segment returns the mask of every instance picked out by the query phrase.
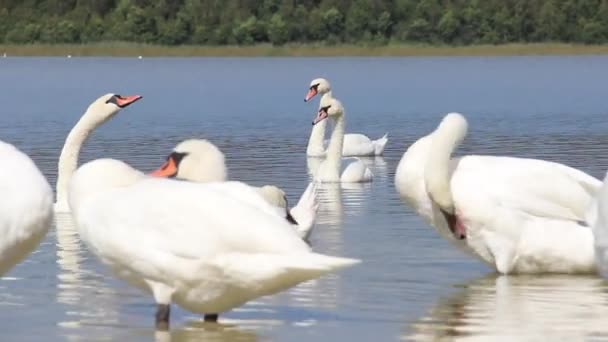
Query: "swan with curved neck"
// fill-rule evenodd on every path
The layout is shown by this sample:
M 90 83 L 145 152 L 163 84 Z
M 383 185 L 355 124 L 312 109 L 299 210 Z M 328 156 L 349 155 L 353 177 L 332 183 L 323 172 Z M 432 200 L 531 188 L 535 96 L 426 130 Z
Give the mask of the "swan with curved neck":
M 70 185 L 69 201 L 74 219 L 82 239 L 93 253 L 119 277 L 136 287 L 152 294 L 157 304 L 156 329 L 169 330 L 170 305 L 174 303 L 189 311 L 205 314 L 205 320 L 216 321 L 219 314 L 239 306 L 253 299 L 281 292 L 298 284 L 355 264 L 360 261 L 314 253 L 285 220 L 272 213 L 273 208 L 262 200 L 259 206 L 254 206 L 241 195 L 251 191 L 250 187 L 240 182 L 202 183 L 186 182 L 146 176 L 122 162 L 110 159 L 98 159 L 83 165 L 77 170 Z
M 342 156 L 378 156 L 382 155 L 388 139 L 386 134 L 382 137 L 376 140 L 372 140 L 368 137 L 362 134 L 354 133 L 349 134 L 345 134 L 342 152 Z M 307 156 L 316 157 L 325 156 L 326 152 L 324 145 L 324 139 L 327 122 L 323 121 L 312 127 L 307 148 Z M 319 108 L 327 105 L 333 99 L 330 82 L 323 78 L 318 78 L 311 81 L 309 89 L 304 101 L 308 102 L 319 93 L 321 96 Z
M 360 160 L 356 158 L 345 167 L 344 171 L 341 171 L 342 153 L 345 124 L 345 113 L 344 108 L 339 100 L 335 99 L 329 99 L 319 111 L 312 124 L 316 125 L 324 121 L 330 117 L 334 120 L 334 126 L 327 152 L 326 158 L 314 173 L 314 180 L 320 182 L 368 182 L 372 180 L 373 174 L 365 164 Z
M 178 144 L 167 158 L 165 163 L 158 169 L 150 174 L 153 176 L 173 178 L 201 183 L 212 182 L 224 182 L 228 180 L 228 174 L 224 154 L 211 142 L 201 139 L 188 139 Z M 316 199 L 316 190 L 311 183 L 302 195 L 297 205 L 289 210 L 285 191 L 274 185 L 265 185 L 261 187 L 250 187 L 260 194 L 267 203 L 283 211 L 286 219 L 292 224 L 304 239 L 308 238 L 314 225 L 318 205 Z
M 469 155 L 464 157 L 451 159 L 451 155 L 466 135 L 468 126 L 465 118 L 459 113 L 449 113 L 434 132 L 414 143 L 403 155 L 396 172 L 395 183 L 398 191 L 407 204 L 411 206 L 444 236 L 466 251 L 476 256 L 501 273 L 592 273 L 596 271 L 591 221 L 589 213 L 601 184 L 598 180 L 580 171 L 558 163 L 526 158 Z
M 129 96 L 123 96 L 111 93 L 102 96 L 90 104 L 85 112 L 70 132 L 67 137 L 59 158 L 56 191 L 57 200 L 55 204 L 55 211 L 60 212 L 69 212 L 70 210 L 67 201 L 67 192 L 68 186 L 73 174 L 77 169 L 80 150 L 92 131 L 110 119 L 122 109 L 137 101 L 143 97 L 139 95 Z
M 53 214 L 53 195 L 50 185 L 32 160 L 25 154 L 10 144 L 0 141 L 0 160 L 2 160 L 2 168 L 0 168 L 0 188 L 2 192 L 0 199 L 0 275 L 3 275 L 28 256 L 40 243 L 45 236 L 52 222 Z

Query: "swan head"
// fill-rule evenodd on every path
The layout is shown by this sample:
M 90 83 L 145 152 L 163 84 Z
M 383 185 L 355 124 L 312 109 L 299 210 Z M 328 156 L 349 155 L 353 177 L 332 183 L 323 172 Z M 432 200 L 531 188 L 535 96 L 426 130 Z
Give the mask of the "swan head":
M 84 164 L 76 170 L 69 184 L 68 202 L 73 212 L 77 208 L 78 204 L 88 196 L 100 193 L 104 191 L 116 188 L 125 187 L 133 184 L 144 177 L 143 173 L 133 168 L 124 162 L 113 159 L 105 158 L 91 161 Z
M 264 198 L 266 202 L 274 206 L 286 209 L 288 204 L 286 195 L 284 191 L 276 186 L 270 185 L 267 185 L 260 187 L 258 191 L 259 191 L 260 195 Z
M 310 84 L 309 89 L 305 97 L 304 101 L 307 102 L 311 100 L 312 98 L 318 94 L 323 94 L 327 93 L 332 90 L 330 84 L 326 79 L 322 78 L 317 78 L 313 80 L 312 80 Z
M 224 154 L 213 144 L 207 140 L 199 139 L 190 139 L 182 142 L 176 146 L 166 159 L 166 162 L 158 169 L 150 174 L 152 176 L 174 178 L 195 182 L 221 182 L 227 180 L 227 171 Z
M 122 109 L 141 99 L 142 95 L 135 95 L 125 96 L 113 93 L 109 93 L 100 97 L 89 105 L 86 113 L 96 121 L 103 122 L 109 119 L 119 112 Z
M 456 112 L 452 112 L 445 115 L 435 132 L 434 136 L 435 135 L 441 134 L 441 136 L 452 137 L 454 146 L 461 144 L 467 134 L 468 128 L 468 123 L 466 119 L 462 114 Z
M 334 119 L 338 118 L 344 114 L 344 108 L 340 101 L 336 99 L 331 99 L 325 103 L 323 103 L 316 116 L 312 123 L 314 125 L 330 117 Z

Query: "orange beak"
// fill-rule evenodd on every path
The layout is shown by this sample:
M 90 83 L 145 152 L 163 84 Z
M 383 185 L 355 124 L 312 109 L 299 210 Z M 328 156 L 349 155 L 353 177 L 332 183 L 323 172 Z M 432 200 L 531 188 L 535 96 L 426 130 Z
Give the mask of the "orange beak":
M 117 97 L 116 103 L 119 107 L 123 108 L 137 101 L 143 97 L 140 95 L 133 95 L 131 96 L 123 96 Z
M 321 108 L 318 112 L 317 116 L 315 118 L 312 123 L 313 126 L 317 124 L 319 122 L 325 120 L 328 116 L 328 115 L 327 111 L 323 108 Z
M 155 177 L 171 178 L 176 176 L 178 172 L 178 169 L 175 161 L 173 158 L 169 158 L 160 168 L 150 173 L 150 176 Z
M 313 87 L 311 87 L 307 93 L 305 98 L 304 101 L 307 102 L 315 96 L 318 94 L 317 89 Z

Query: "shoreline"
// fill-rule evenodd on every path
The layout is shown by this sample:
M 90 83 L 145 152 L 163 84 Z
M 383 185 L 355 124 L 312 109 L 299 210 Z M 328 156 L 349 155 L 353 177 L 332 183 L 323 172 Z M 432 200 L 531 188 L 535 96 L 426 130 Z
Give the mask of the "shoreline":
M 252 57 L 398 57 L 417 56 L 421 57 L 458 56 L 557 56 L 580 55 L 608 55 L 608 44 L 602 45 L 593 45 L 550 43 L 454 46 L 408 45 L 365 46 L 345 45 L 328 46 L 312 44 L 297 44 L 281 46 L 273 46 L 269 44 L 246 46 L 165 46 L 118 42 L 117 43 L 67 44 L 38 44 L 20 45 L 0 44 L 0 57 L 5 54 L 9 57 L 23 56 L 38 57 L 52 56 L 93 57 Z

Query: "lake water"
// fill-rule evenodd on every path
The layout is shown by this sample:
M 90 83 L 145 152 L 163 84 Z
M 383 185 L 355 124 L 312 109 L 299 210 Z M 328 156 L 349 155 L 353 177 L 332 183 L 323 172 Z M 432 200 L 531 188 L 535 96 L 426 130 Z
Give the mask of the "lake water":
M 54 186 L 58 156 L 67 133 L 91 101 L 107 92 L 144 95 L 144 99 L 128 108 L 95 132 L 82 151 L 81 161 L 104 157 L 119 158 L 146 172 L 158 167 L 175 144 L 189 137 L 209 138 L 226 153 L 231 178 L 257 184 L 275 184 L 287 191 L 290 202 L 295 203 L 308 182 L 305 148 L 318 101 L 302 102 L 311 79 L 323 75 L 332 81 L 335 96 L 342 100 L 347 110 L 347 131 L 378 137 L 389 131 L 389 140 L 384 157 L 367 160 L 376 176 L 372 184 L 356 187 L 322 187 L 318 222 L 312 237 L 313 248 L 319 252 L 361 258 L 362 264 L 316 281 L 308 282 L 279 295 L 263 298 L 221 316 L 221 325 L 200 324 L 200 316 L 173 307 L 171 333 L 155 335 L 153 330 L 154 300 L 110 276 L 80 242 L 69 217 L 58 215 L 57 224 L 37 251 L 0 281 L 0 329 L 3 340 L 38 341 L 134 341 L 163 340 L 281 341 L 502 340 L 608 340 L 608 285 L 598 277 L 551 276 L 517 277 L 496 276 L 489 268 L 455 250 L 400 201 L 394 187 L 394 171 L 402 154 L 411 143 L 432 130 L 447 111 L 462 111 L 470 121 L 470 133 L 459 152 L 534 157 L 565 163 L 602 178 L 608 167 L 608 103 L 607 99 L 608 57 L 494 57 L 490 58 L 339 58 L 335 59 L 229 58 L 182 59 L 14 58 L 0 59 L 0 137 L 30 154 Z

